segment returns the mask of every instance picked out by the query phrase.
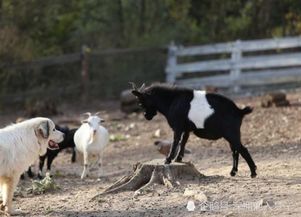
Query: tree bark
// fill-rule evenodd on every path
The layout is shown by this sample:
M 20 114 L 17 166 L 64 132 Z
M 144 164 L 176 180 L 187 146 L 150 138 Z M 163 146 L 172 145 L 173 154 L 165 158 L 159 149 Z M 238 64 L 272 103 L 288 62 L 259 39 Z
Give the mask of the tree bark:
M 104 195 L 110 194 L 114 194 L 125 191 L 134 191 L 134 195 L 138 195 L 152 191 L 156 185 L 163 185 L 169 188 L 173 188 L 181 185 L 184 181 L 187 182 L 199 181 L 204 175 L 199 172 L 194 166 L 191 162 L 183 163 L 173 163 L 165 166 L 163 159 L 155 159 L 144 163 L 138 163 L 134 166 L 134 170 L 132 174 L 123 177 L 112 185 L 105 189 L 102 193 L 98 194 L 91 199 L 94 200 Z

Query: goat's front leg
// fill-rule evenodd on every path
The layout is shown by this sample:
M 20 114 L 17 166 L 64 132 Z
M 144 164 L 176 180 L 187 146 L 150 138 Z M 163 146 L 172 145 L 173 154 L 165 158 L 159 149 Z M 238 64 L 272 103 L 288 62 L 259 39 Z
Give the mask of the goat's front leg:
M 175 130 L 174 135 L 174 140 L 172 146 L 171 146 L 169 154 L 165 161 L 165 164 L 170 164 L 171 162 L 175 157 L 177 149 L 177 147 L 181 138 L 182 133 L 180 132 L 176 132 Z
M 39 167 L 38 178 L 41 179 L 43 178 L 43 169 L 46 157 L 47 157 L 47 153 L 44 155 L 39 157 Z
M 175 161 L 178 162 L 182 162 L 182 160 L 184 156 L 185 146 L 189 137 L 189 132 L 185 132 L 182 137 L 180 144 L 180 150 L 177 157 Z
M 46 174 L 50 176 L 51 176 L 51 166 L 53 161 L 58 154 L 58 152 L 53 152 L 50 154 L 48 154 L 47 161 L 47 170 Z
M 88 153 L 86 151 L 83 153 L 84 161 L 84 167 L 81 177 L 81 179 L 84 179 L 85 178 L 87 174 L 89 169 L 88 166 Z

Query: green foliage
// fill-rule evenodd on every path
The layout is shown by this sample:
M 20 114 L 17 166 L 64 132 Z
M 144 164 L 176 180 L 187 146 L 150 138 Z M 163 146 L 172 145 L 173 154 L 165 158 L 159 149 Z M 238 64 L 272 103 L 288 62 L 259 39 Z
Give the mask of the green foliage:
M 20 60 L 26 60 L 36 57 L 60 54 L 79 50 L 82 44 L 87 44 L 94 48 L 129 47 L 167 45 L 172 39 L 182 43 L 206 43 L 216 41 L 233 40 L 237 38 L 243 39 L 290 35 L 298 35 L 301 31 L 301 2 L 294 0 L 230 0 L 226 1 L 216 0 L 130 0 L 91 0 L 87 1 L 37 0 L 27 0 L 21 1 L 1 0 L 1 26 L 0 37 L 4 43 L 0 44 L 0 56 L 9 56 L 14 59 Z
M 54 182 L 54 181 L 50 176 L 49 174 L 45 176 L 45 178 L 39 181 L 37 180 L 32 181 L 32 186 L 27 189 L 27 192 L 31 194 L 37 195 L 44 194 L 47 192 L 50 192 L 61 188 Z
M 78 52 L 84 43 L 92 48 L 92 52 L 110 48 L 157 47 L 165 46 L 173 40 L 182 44 L 199 44 L 226 41 L 240 39 L 249 39 L 301 35 L 301 1 L 293 0 L 164 0 L 88 0 L 84 1 L 44 0 L 0 0 L 0 66 L 0 93 L 15 92 L 27 90 L 37 86 L 44 87 L 55 85 L 66 86 L 66 81 L 74 82 L 75 78 L 79 84 L 80 63 L 75 63 L 74 65 L 42 68 L 6 68 L 2 66 L 32 60 L 46 56 L 54 56 L 67 53 Z M 91 78 L 97 81 L 97 85 L 103 87 L 106 96 L 115 96 L 119 90 L 113 90 L 112 85 L 109 81 L 113 79 L 117 87 L 124 88 L 128 80 L 132 79 L 139 82 L 143 80 L 160 80 L 164 77 L 165 54 L 152 53 L 138 53 L 110 56 L 91 56 Z M 93 90 L 95 94 L 99 94 L 99 90 Z

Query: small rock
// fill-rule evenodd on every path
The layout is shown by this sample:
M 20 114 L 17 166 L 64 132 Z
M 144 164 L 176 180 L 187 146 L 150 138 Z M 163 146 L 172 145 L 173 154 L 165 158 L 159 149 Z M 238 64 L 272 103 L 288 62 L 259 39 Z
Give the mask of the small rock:
M 208 200 L 207 196 L 202 192 L 197 193 L 199 194 L 194 195 L 194 198 L 199 201 L 202 202 L 207 202 Z
M 157 148 L 158 151 L 162 154 L 166 156 L 169 154 L 170 148 L 172 144 L 172 141 L 168 140 L 158 140 L 154 142 L 154 144 Z M 186 148 L 185 147 L 184 153 L 187 154 L 191 154 L 191 150 L 190 150 Z
M 167 156 L 170 150 L 171 145 L 171 141 L 167 140 L 157 140 L 159 141 L 155 141 L 154 144 L 157 148 L 158 151 L 162 154 L 166 156 Z
M 269 93 L 264 96 L 261 100 L 261 106 L 265 108 L 267 108 L 273 106 L 279 107 L 288 106 L 290 105 L 290 103 L 286 98 L 286 94 L 281 92 L 272 92 L 274 93 Z
M 205 196 L 204 192 L 200 191 L 198 191 L 191 189 L 186 188 L 183 195 L 186 197 L 192 197 L 196 200 L 201 201 L 199 202 L 204 202 L 208 201 L 208 199 L 206 195 Z
M 187 197 L 193 196 L 195 193 L 195 191 L 191 189 L 186 188 L 183 195 Z
M 156 138 L 160 138 L 161 134 L 161 130 L 159 129 L 157 129 L 154 134 L 155 139 Z
M 129 131 L 135 128 L 136 124 L 135 126 L 135 123 L 131 123 L 130 125 L 125 128 L 125 131 Z
M 274 207 L 275 205 L 275 204 L 272 200 L 262 199 L 259 201 L 259 205 L 260 207 L 265 206 Z
M 234 213 L 232 212 L 230 212 L 225 215 L 223 216 L 226 217 L 233 217 L 234 215 Z

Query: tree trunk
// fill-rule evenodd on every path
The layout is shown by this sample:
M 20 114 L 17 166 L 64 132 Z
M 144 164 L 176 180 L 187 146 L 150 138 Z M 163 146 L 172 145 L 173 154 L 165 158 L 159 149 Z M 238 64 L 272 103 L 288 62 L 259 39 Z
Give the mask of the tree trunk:
M 197 170 L 192 163 L 173 163 L 168 165 L 164 164 L 164 159 L 156 159 L 143 163 L 138 163 L 134 166 L 134 170 L 132 174 L 123 177 L 112 185 L 104 190 L 103 192 L 93 197 L 92 200 L 94 200 L 104 195 L 109 194 L 113 194 L 125 191 L 134 191 L 136 195 L 149 192 L 153 190 L 156 185 L 163 185 L 169 188 L 180 186 L 184 181 L 187 182 L 199 181 L 204 175 Z

